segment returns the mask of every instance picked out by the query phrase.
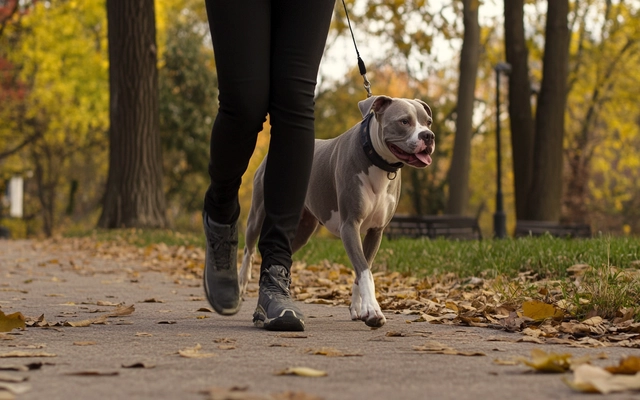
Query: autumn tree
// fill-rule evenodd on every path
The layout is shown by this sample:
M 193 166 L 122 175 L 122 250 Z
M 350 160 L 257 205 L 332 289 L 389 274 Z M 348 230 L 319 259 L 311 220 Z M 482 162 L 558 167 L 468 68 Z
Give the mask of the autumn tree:
M 474 110 L 476 81 L 478 68 L 480 43 L 480 28 L 478 20 L 478 14 L 479 0 L 463 0 L 463 11 L 464 33 L 460 57 L 459 74 L 456 114 L 456 129 L 452 160 L 449 172 L 449 194 L 447 210 L 450 214 L 463 215 L 467 209 L 469 198 L 469 176 L 472 128 L 472 122 Z
M 529 53 L 525 36 L 524 17 L 524 0 L 504 0 L 504 22 L 505 32 L 504 36 L 506 60 L 512 67 L 509 77 L 508 92 L 508 107 L 511 129 L 511 144 L 513 155 L 513 166 L 516 215 L 518 219 L 527 219 L 526 215 L 529 192 L 533 171 L 533 146 L 535 129 L 531 104 L 531 84 L 529 74 Z
M 110 144 L 109 171 L 102 212 L 98 225 L 105 228 L 134 227 L 164 227 L 166 223 L 161 148 L 159 130 L 157 53 L 154 0 L 127 1 L 121 0 L 107 0 L 108 37 L 109 42 L 110 110 Z

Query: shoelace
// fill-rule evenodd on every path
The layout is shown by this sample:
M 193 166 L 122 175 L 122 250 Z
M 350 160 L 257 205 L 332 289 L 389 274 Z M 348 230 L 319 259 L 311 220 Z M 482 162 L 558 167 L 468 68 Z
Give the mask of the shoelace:
M 217 234 L 211 230 L 210 235 L 210 246 L 215 262 L 216 270 L 228 270 L 231 268 L 231 264 L 229 262 L 229 256 L 232 251 L 233 247 L 230 239 L 222 235 Z
M 276 274 L 271 273 L 271 271 L 267 271 L 267 273 L 264 278 L 265 282 L 264 290 L 270 294 L 277 296 L 284 297 L 290 297 L 290 291 L 289 287 L 292 280 L 285 274 L 284 270 L 278 270 Z

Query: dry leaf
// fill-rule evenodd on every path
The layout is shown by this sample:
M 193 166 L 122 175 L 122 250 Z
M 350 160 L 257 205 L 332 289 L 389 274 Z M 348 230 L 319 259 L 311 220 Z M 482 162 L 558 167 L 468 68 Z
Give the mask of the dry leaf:
M 93 324 L 105 324 L 108 317 L 108 315 L 102 315 L 102 316 L 95 318 L 78 321 L 68 321 L 64 323 L 64 326 L 77 327 L 88 327 Z
M 522 306 L 524 316 L 533 319 L 537 321 L 544 320 L 550 318 L 556 319 L 564 317 L 564 312 L 561 310 L 550 304 L 535 300 L 524 302 Z
M 197 310 L 197 312 L 206 312 L 211 313 L 214 311 L 212 310 L 211 309 L 206 307 L 202 307 Z
M 493 362 L 494 364 L 501 365 L 506 365 L 511 366 L 519 364 L 519 362 L 518 360 L 508 359 L 494 359 Z
M 236 339 L 228 338 L 218 338 L 213 340 L 215 344 L 216 343 L 227 343 L 229 344 L 236 343 Z
M 150 369 L 155 368 L 155 365 L 150 363 L 142 362 L 134 362 L 136 363 L 128 364 L 122 364 L 122 368 L 128 368 L 126 369 L 137 368 Z
M 142 301 L 145 303 L 164 303 L 164 301 L 159 299 L 153 298 L 149 298 Z
M 183 349 L 178 351 L 178 354 L 183 357 L 188 358 L 208 358 L 213 357 L 216 355 L 213 353 L 200 353 L 201 348 L 202 348 L 200 344 L 196 344 L 196 346 L 188 348 Z
M 390 337 L 405 337 L 406 335 L 406 333 L 397 331 L 390 331 L 386 332 L 385 336 Z
M 73 343 L 73 345 L 78 346 L 89 346 L 97 344 L 95 341 L 77 341 Z
M 24 330 L 26 326 L 25 322 L 25 318 L 22 313 L 18 312 L 7 315 L 4 312 L 0 311 L 0 332 L 9 332 L 15 329 L 22 329 Z
M 25 377 L 11 374 L 1 373 L 0 374 L 0 382 L 4 382 L 19 383 L 28 380 L 28 377 Z
M 563 379 L 564 382 L 573 389 L 577 391 L 591 393 L 599 393 L 606 394 L 614 392 L 635 391 L 640 390 L 640 373 L 631 376 L 619 375 L 614 375 L 601 368 L 587 364 L 583 364 L 576 368 L 574 372 L 573 380 Z
M 640 357 L 636 356 L 630 356 L 621 360 L 618 366 L 614 366 L 606 367 L 605 370 L 613 374 L 625 374 L 630 375 L 637 374 L 640 370 Z
M 318 349 L 307 349 L 306 352 L 313 355 L 321 355 L 329 357 L 343 357 L 362 356 L 362 354 L 352 353 L 344 353 L 334 348 L 328 347 L 323 347 Z
M 290 367 L 286 369 L 276 373 L 276 375 L 292 375 L 308 377 L 323 377 L 328 375 L 326 371 L 319 370 L 311 368 L 305 367 Z
M 304 334 L 294 333 L 282 333 L 275 336 L 282 338 L 308 338 L 308 335 Z
M 119 375 L 119 371 L 80 371 L 76 372 L 70 372 L 65 374 L 65 375 L 76 376 L 114 376 Z
M 30 390 L 30 386 L 24 384 L 4 383 L 0 382 L 0 393 L 4 392 L 2 391 L 7 391 L 12 394 L 19 395 L 23 394 L 29 391 Z
M 136 332 L 135 336 L 138 337 L 152 337 L 153 335 L 153 334 L 145 332 Z
M 218 345 L 218 349 L 223 350 L 231 350 L 236 349 L 236 347 L 235 345 L 225 344 L 220 344 L 222 345 Z
M 481 352 L 477 352 L 459 351 L 450 347 L 434 341 L 428 341 L 425 345 L 419 346 L 413 346 L 414 350 L 422 353 L 433 354 L 455 355 L 466 356 L 485 356 L 487 355 Z
M 0 358 L 18 358 L 39 357 L 56 357 L 57 355 L 55 354 L 43 352 L 33 352 L 15 351 L 11 351 L 13 352 L 4 353 L 0 353 Z
M 538 371 L 543 372 L 560 373 L 568 371 L 571 366 L 571 354 L 546 353 L 545 351 L 538 349 L 533 349 L 531 352 L 531 360 L 521 357 L 517 360 Z
M 176 321 L 165 320 L 157 322 L 157 324 L 174 324 L 178 323 Z

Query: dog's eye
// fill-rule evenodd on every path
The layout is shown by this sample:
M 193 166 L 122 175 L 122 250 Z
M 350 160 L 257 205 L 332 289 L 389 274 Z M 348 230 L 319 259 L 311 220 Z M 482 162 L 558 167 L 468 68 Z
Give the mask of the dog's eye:
M 406 119 L 402 119 L 401 122 L 402 125 L 409 125 L 409 123 L 410 123 L 408 119 L 404 118 Z

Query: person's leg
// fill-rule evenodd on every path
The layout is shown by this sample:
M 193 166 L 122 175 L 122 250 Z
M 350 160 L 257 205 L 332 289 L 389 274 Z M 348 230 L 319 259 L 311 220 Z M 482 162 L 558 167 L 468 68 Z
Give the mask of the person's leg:
M 266 214 L 258 246 L 262 256 L 259 304 L 253 319 L 256 325 L 275 330 L 304 330 L 303 317 L 289 299 L 291 256 L 291 243 L 301 216 L 313 159 L 314 137 L 314 95 L 318 70 L 326 41 L 335 0 L 321 0 L 307 1 L 291 0 L 286 1 L 274 1 L 272 6 L 271 53 L 271 82 L 269 111 L 271 126 L 271 138 L 264 180 L 264 201 Z M 287 318 L 283 317 L 290 309 L 292 314 Z
M 203 222 L 207 245 L 205 260 L 204 285 L 206 297 L 216 312 L 225 315 L 235 314 L 240 309 L 240 302 L 237 269 L 237 220 L 240 212 L 238 193 L 242 177 L 254 152 L 257 136 L 265 120 L 269 105 L 271 7 L 268 1 L 239 2 L 226 0 L 207 0 L 206 4 L 217 68 L 220 107 L 211 133 L 209 173 L 212 182 L 206 193 L 203 214 Z

